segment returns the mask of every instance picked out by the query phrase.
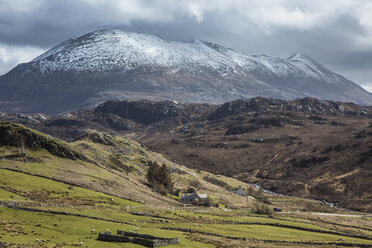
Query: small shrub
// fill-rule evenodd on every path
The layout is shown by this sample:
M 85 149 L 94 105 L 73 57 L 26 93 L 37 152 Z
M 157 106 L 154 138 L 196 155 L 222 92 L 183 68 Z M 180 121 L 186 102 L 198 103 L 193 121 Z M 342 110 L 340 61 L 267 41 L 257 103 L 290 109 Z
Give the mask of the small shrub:
M 196 189 L 200 189 L 202 188 L 202 184 L 199 180 L 195 179 L 196 180 L 191 180 L 189 183 L 190 186 Z
M 251 185 L 250 184 L 247 188 L 247 195 L 254 196 L 255 192 L 255 190 L 253 186 Z
M 336 209 L 326 205 L 324 203 L 318 202 L 308 201 L 305 203 L 305 207 L 306 211 L 313 212 L 322 212 L 329 213 L 338 211 Z
M 109 155 L 109 157 L 108 158 L 112 168 L 117 168 L 115 169 L 123 170 L 127 173 L 130 173 L 132 170 L 132 168 L 125 164 L 120 161 L 120 156 L 118 155 Z
M 247 187 L 247 195 L 251 196 L 266 204 L 271 204 L 271 203 L 267 197 L 264 194 L 263 190 L 261 188 L 257 189 L 256 189 L 251 185 Z
M 271 214 L 273 210 L 272 209 L 269 205 L 264 203 L 260 201 L 256 201 L 255 204 L 254 208 L 254 212 L 258 214 Z
M 210 197 L 209 197 L 205 200 L 200 201 L 199 199 L 195 199 L 194 203 L 193 203 L 194 205 L 205 206 L 209 207 L 213 205 L 213 203 Z

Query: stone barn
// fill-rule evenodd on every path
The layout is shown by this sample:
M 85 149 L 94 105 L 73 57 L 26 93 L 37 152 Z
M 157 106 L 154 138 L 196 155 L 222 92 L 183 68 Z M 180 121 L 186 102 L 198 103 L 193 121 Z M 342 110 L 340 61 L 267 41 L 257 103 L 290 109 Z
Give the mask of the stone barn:
M 243 196 L 247 196 L 246 190 L 240 186 L 235 190 L 236 195 L 237 194 Z
M 205 205 L 208 204 L 209 200 L 208 198 L 208 194 L 201 194 L 194 192 L 194 193 L 186 195 L 181 196 L 180 201 L 184 203 L 195 204 Z

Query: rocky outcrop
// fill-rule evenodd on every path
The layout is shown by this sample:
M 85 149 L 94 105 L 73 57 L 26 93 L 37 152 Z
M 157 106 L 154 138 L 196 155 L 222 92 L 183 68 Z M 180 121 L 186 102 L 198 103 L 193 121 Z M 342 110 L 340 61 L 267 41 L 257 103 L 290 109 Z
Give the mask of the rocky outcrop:
M 93 132 L 89 132 L 82 135 L 75 139 L 75 141 L 80 140 L 87 139 L 92 141 L 92 142 L 101 144 L 110 146 L 114 146 L 116 144 L 113 142 L 113 138 L 110 135 Z
M 34 131 L 23 126 L 18 124 L 13 124 L 1 122 L 0 125 L 0 145 L 9 146 L 15 146 L 25 148 L 39 147 L 48 150 L 52 154 L 60 157 L 72 159 L 74 160 L 79 159 L 87 161 L 87 158 L 83 155 L 77 152 L 72 149 L 65 143 L 49 136 L 44 135 L 36 131 Z
M 313 165 L 322 163 L 330 160 L 331 158 L 327 156 L 322 157 L 318 157 L 314 156 L 315 157 L 308 158 L 304 158 L 298 159 L 294 158 L 289 161 L 293 164 L 293 166 L 301 168 L 308 167 Z
M 217 107 L 216 110 L 211 113 L 208 118 L 213 120 L 237 114 L 246 113 L 254 115 L 254 114 L 265 113 L 275 111 L 281 112 L 288 111 L 300 112 L 313 115 L 309 117 L 312 119 L 320 119 L 314 116 L 315 115 L 347 116 L 363 116 L 372 118 L 372 108 L 359 106 L 352 103 L 345 103 L 332 101 L 320 100 L 313 98 L 306 98 L 290 101 L 276 99 L 256 97 L 258 98 L 247 99 L 245 100 L 241 99 L 225 103 Z
M 100 105 L 95 109 L 94 113 L 107 114 L 114 114 L 120 117 L 138 122 L 144 124 L 150 124 L 162 120 L 166 118 L 175 117 L 179 116 L 183 114 L 183 106 L 177 103 L 169 101 L 118 101 L 110 100 Z
M 46 122 L 45 125 L 50 127 L 55 126 L 84 126 L 84 121 L 76 119 L 60 118 L 56 118 L 58 119 L 53 119 L 49 121 Z

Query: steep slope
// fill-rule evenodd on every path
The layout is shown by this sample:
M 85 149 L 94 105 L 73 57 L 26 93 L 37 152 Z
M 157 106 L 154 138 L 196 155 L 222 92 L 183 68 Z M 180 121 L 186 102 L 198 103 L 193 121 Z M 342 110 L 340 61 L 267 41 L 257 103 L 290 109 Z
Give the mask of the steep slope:
M 261 55 L 248 55 L 211 43 L 198 41 L 188 42 L 180 42 L 164 39 L 156 36 L 111 30 L 104 30 L 90 33 L 77 38 L 68 40 L 53 48 L 28 63 L 19 65 L 8 73 L 0 77 L 0 111 L 27 112 L 60 113 L 65 111 L 94 106 L 106 100 L 115 98 L 124 99 L 163 99 L 190 102 L 221 103 L 239 98 L 261 96 L 286 99 L 291 99 L 310 96 L 322 99 L 329 99 L 354 102 L 366 105 L 372 104 L 372 95 L 354 83 L 332 72 L 305 55 L 296 54 L 287 59 L 283 59 Z

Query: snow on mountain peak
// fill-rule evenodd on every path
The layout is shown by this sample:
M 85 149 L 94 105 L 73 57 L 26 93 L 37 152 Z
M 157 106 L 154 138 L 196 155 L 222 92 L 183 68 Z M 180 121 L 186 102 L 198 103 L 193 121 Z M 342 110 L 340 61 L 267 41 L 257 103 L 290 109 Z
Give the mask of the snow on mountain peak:
M 307 58 L 311 58 L 310 57 L 302 53 L 296 53 L 292 55 L 287 59 L 292 60 L 306 60 Z
M 309 65 L 314 65 L 319 66 L 320 64 L 318 63 L 313 59 L 307 55 L 300 53 L 296 53 L 294 54 L 288 58 L 288 60 L 293 61 L 299 61 L 305 63 Z
M 68 40 L 34 59 L 32 62 L 39 64 L 43 71 L 56 70 L 95 71 L 100 71 L 120 69 L 125 71 L 141 65 L 156 67 L 168 67 L 178 69 L 187 69 L 192 70 L 199 66 L 216 69 L 223 67 L 234 67 L 237 65 L 242 66 L 248 64 L 249 58 L 242 59 L 239 53 L 228 50 L 224 50 L 197 40 L 192 42 L 181 42 L 169 40 L 157 36 L 114 30 L 104 30 L 90 33 L 77 38 Z
M 254 70 L 263 71 L 281 78 L 294 74 L 306 75 L 318 78 L 324 76 L 314 60 L 304 54 L 296 54 L 287 59 L 283 59 L 264 55 L 248 55 L 213 43 L 196 40 L 189 42 L 183 42 L 171 40 L 152 35 L 114 30 L 100 30 L 66 41 L 39 56 L 32 61 L 35 67 L 40 68 L 41 72 L 66 71 L 84 72 L 89 71 L 118 71 L 123 72 L 141 67 L 157 69 L 162 68 L 173 72 L 180 70 L 194 72 L 199 72 L 205 70 L 216 70 L 223 78 L 233 74 L 240 74 L 245 75 Z

